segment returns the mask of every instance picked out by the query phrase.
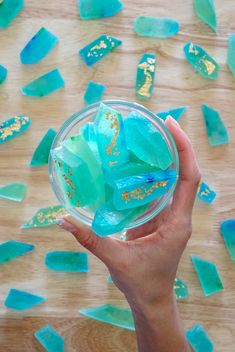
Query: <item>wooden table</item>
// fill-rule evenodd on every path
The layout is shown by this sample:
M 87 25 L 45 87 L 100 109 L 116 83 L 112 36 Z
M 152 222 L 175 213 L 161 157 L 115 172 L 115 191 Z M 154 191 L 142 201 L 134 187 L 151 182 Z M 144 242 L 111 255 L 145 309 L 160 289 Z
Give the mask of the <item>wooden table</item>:
M 19 180 L 28 184 L 27 198 L 20 204 L 0 200 L 0 241 L 17 240 L 34 244 L 37 250 L 0 267 L 0 352 L 21 352 L 44 351 L 32 334 L 46 323 L 51 323 L 65 338 L 66 351 L 94 352 L 135 351 L 135 333 L 86 319 L 77 313 L 80 308 L 109 303 L 127 307 L 127 302 L 113 285 L 106 282 L 107 270 L 99 260 L 90 256 L 90 274 L 68 274 L 49 271 L 44 266 L 44 253 L 55 250 L 81 250 L 72 236 L 55 227 L 43 229 L 22 231 L 19 226 L 29 219 L 38 208 L 57 203 L 49 184 L 47 167 L 29 169 L 29 163 L 32 153 L 48 127 L 58 128 L 69 116 L 83 107 L 83 95 L 88 79 L 107 84 L 106 99 L 124 99 L 135 101 L 135 79 L 137 63 L 143 53 L 152 52 L 157 54 L 157 71 L 154 94 L 149 102 L 143 103 L 154 112 L 186 104 L 190 108 L 183 118 L 181 124 L 192 140 L 199 162 L 204 180 L 218 192 L 218 197 L 211 207 L 198 201 L 195 207 L 193 222 L 194 226 L 193 235 L 181 261 L 179 269 L 179 277 L 186 281 L 190 288 L 190 299 L 179 304 L 186 329 L 200 321 L 214 342 L 216 352 L 233 352 L 235 348 L 235 268 L 226 251 L 218 229 L 220 221 L 234 216 L 235 184 L 235 164 L 234 160 L 235 136 L 235 81 L 226 65 L 227 35 L 235 30 L 234 16 L 235 4 L 233 0 L 216 0 L 219 27 L 217 36 L 195 16 L 192 1 L 180 0 L 175 1 L 165 0 L 125 1 L 125 10 L 113 18 L 91 21 L 80 21 L 75 0 L 26 1 L 26 7 L 8 29 L 0 31 L 1 63 L 9 69 L 8 79 L 0 88 L 0 120 L 19 114 L 29 115 L 33 121 L 31 129 L 22 136 L 2 145 L 0 149 L 0 184 Z M 133 31 L 133 19 L 140 15 L 175 17 L 181 24 L 180 34 L 171 39 L 161 40 L 137 37 Z M 45 26 L 60 38 L 60 43 L 41 63 L 31 66 L 23 66 L 19 60 L 19 54 L 26 42 L 41 26 Z M 221 64 L 221 72 L 216 82 L 211 82 L 196 74 L 185 60 L 182 49 L 185 43 L 191 40 L 203 46 Z M 78 55 L 77 50 L 103 33 L 110 34 L 123 40 L 122 46 L 92 68 L 87 68 Z M 40 75 L 56 67 L 60 69 L 67 87 L 49 96 L 41 99 L 22 97 L 20 87 Z M 191 253 L 216 263 L 225 287 L 224 291 L 208 297 L 204 297 L 190 260 Z M 215 148 L 209 147 L 200 108 L 201 103 L 207 103 L 220 112 L 229 130 L 231 141 L 229 145 Z M 9 289 L 14 287 L 47 297 L 47 302 L 22 314 L 18 314 L 5 308 L 3 303 Z

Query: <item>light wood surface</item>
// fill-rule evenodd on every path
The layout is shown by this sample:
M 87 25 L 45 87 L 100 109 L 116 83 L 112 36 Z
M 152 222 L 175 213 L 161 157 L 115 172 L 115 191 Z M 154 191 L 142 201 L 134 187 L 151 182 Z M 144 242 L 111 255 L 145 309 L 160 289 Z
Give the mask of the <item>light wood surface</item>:
M 152 98 L 144 105 L 154 112 L 187 104 L 189 108 L 181 123 L 193 142 L 204 179 L 219 195 L 211 207 L 198 201 L 195 207 L 193 222 L 193 234 L 179 266 L 179 277 L 186 281 L 191 289 L 189 301 L 178 303 L 186 329 L 199 322 L 203 325 L 214 342 L 216 352 L 233 352 L 235 348 L 235 268 L 226 251 L 218 229 L 220 221 L 234 216 L 235 188 L 235 163 L 234 159 L 235 137 L 235 80 L 226 67 L 227 35 L 235 30 L 234 16 L 235 10 L 235 0 L 215 0 L 219 27 L 217 36 L 195 16 L 192 0 L 157 0 L 124 0 L 125 10 L 113 18 L 91 21 L 80 21 L 75 0 L 26 0 L 26 6 L 20 15 L 6 31 L 0 30 L 0 62 L 9 69 L 8 79 L 0 88 L 0 121 L 18 114 L 27 114 L 34 120 L 31 129 L 22 136 L 2 145 L 0 149 L 0 184 L 18 180 L 28 184 L 27 198 L 20 204 L 0 200 L 0 241 L 17 240 L 35 244 L 35 251 L 0 267 L 0 352 L 21 352 L 44 351 L 33 336 L 34 332 L 46 323 L 51 323 L 65 338 L 66 351 L 93 352 L 135 351 L 135 333 L 86 319 L 78 314 L 78 309 L 108 303 L 126 307 L 127 303 L 116 288 L 106 282 L 107 270 L 99 260 L 90 255 L 90 272 L 86 274 L 67 274 L 48 271 L 44 264 L 44 253 L 55 250 L 82 250 L 72 237 L 55 226 L 47 229 L 20 231 L 20 225 L 29 219 L 38 208 L 57 203 L 49 184 L 47 166 L 30 170 L 28 166 L 32 153 L 46 130 L 50 127 L 58 129 L 62 122 L 83 106 L 83 95 L 88 79 L 107 84 L 106 99 L 114 98 L 135 101 L 135 77 L 138 60 L 144 52 L 152 52 L 157 54 L 157 70 L 155 88 Z M 181 24 L 180 34 L 168 40 L 161 40 L 137 37 L 133 31 L 133 19 L 140 15 L 175 17 Z M 22 66 L 19 60 L 19 53 L 26 42 L 41 26 L 45 26 L 60 38 L 60 43 L 42 62 L 32 66 Z M 182 49 L 185 43 L 191 40 L 203 46 L 221 64 L 221 72 L 216 82 L 209 81 L 194 73 L 192 67 L 185 61 Z M 110 34 L 123 40 L 122 46 L 92 68 L 86 67 L 77 54 L 77 50 L 103 33 Z M 204 297 L 190 260 L 191 253 L 216 263 L 225 287 L 224 291 L 207 298 Z M 60 69 L 66 83 L 65 88 L 47 97 L 40 99 L 22 97 L 20 87 L 40 75 L 56 67 Z M 209 147 L 200 109 L 201 103 L 207 103 L 220 112 L 229 130 L 231 141 L 230 145 L 214 148 Z M 26 290 L 47 297 L 47 302 L 20 315 L 4 307 L 4 300 L 10 288 Z

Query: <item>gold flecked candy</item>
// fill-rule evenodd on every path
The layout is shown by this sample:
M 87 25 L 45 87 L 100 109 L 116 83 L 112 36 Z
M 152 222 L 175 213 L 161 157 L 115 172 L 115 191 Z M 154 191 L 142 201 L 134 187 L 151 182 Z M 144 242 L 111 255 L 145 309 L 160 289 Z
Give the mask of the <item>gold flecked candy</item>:
M 51 206 L 46 208 L 42 208 L 38 210 L 29 222 L 22 225 L 21 228 L 25 229 L 29 228 L 40 227 L 45 227 L 50 226 L 56 224 L 56 220 L 60 217 L 68 213 L 66 211 L 61 205 L 57 205 L 55 206 Z
M 21 134 L 27 130 L 30 126 L 31 125 L 31 121 L 29 117 L 23 116 L 16 116 L 7 120 L 0 124 L 0 144 L 1 144 Z
M 136 84 L 136 94 L 138 98 L 142 99 L 146 99 L 150 98 L 151 95 L 153 90 L 154 85 L 154 81 L 156 62 L 156 56 L 153 54 L 149 54 L 145 53 L 142 57 L 138 65 L 137 71 Z

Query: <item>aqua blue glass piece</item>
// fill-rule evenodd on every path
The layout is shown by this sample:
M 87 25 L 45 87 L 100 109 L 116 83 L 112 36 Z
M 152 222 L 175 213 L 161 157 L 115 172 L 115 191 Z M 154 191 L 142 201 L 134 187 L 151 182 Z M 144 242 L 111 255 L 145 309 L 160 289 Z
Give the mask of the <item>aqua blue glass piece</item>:
M 84 100 L 86 105 L 88 105 L 101 101 L 103 96 L 106 89 L 106 86 L 102 84 L 91 81 L 89 81 L 87 87 L 86 91 L 84 95 Z
M 209 143 L 212 146 L 216 146 L 226 144 L 230 143 L 229 142 L 229 136 L 226 128 L 222 119 L 217 111 L 210 107 L 205 104 L 202 105 L 202 110 L 205 124 Z
M 83 315 L 89 318 L 116 326 L 134 331 L 135 329 L 133 318 L 132 314 L 130 309 L 125 309 L 117 306 L 106 304 L 108 305 L 104 305 L 96 307 L 84 309 L 81 309 L 79 312 Z
M 24 6 L 24 0 L 1 0 L 0 3 L 0 28 L 5 29 L 14 19 L 17 16 Z
M 187 106 L 183 106 L 173 109 L 171 109 L 169 110 L 156 113 L 157 116 L 161 118 L 161 119 L 165 121 L 168 116 L 170 116 L 176 120 L 177 121 L 179 121 L 181 117 L 188 108 Z
M 34 306 L 44 302 L 45 300 L 44 298 L 33 294 L 15 289 L 11 289 L 9 292 L 4 304 L 8 308 L 10 308 L 19 311 L 25 310 L 34 307 Z
M 20 89 L 22 90 L 23 95 L 35 97 L 43 97 L 48 95 L 61 88 L 65 85 L 64 81 L 58 69 L 55 69 L 43 75 L 32 81 Z
M 109 283 L 113 283 L 113 280 L 110 274 L 107 278 L 107 282 Z
M 183 281 L 176 277 L 174 281 L 174 290 L 175 296 L 177 300 L 183 300 L 188 299 L 189 295 L 189 290 L 187 284 Z
M 199 186 L 197 194 L 200 199 L 209 204 L 211 204 L 213 202 L 217 195 L 216 194 L 205 182 L 201 182 Z
M 44 327 L 39 330 L 35 332 L 34 336 L 45 349 L 48 352 L 64 352 L 64 340 L 53 327 L 49 325 L 45 325 Z
M 55 205 L 57 206 L 51 206 L 44 208 L 39 209 L 34 215 L 30 221 L 22 225 L 21 228 L 26 229 L 30 228 L 43 227 L 47 227 L 56 224 L 56 220 L 62 216 L 67 214 L 66 210 L 60 205 Z
M 113 16 L 119 12 L 123 9 L 123 7 L 122 3 L 118 0 L 78 0 L 78 6 L 81 19 L 85 19 L 85 20 L 105 17 L 109 17 Z
M 21 202 L 24 198 L 26 194 L 27 188 L 27 187 L 25 184 L 21 183 L 17 183 L 13 182 L 15 183 L 10 183 L 0 187 L 0 198 L 6 199 L 18 202 Z
M 43 165 L 48 164 L 48 161 L 51 147 L 54 139 L 56 135 L 56 131 L 55 130 L 50 128 L 43 137 L 34 152 L 30 163 L 30 167 L 35 167 Z
M 30 126 L 31 125 L 31 121 L 29 117 L 23 116 L 17 116 L 9 119 L 5 121 L 0 124 L 0 144 L 1 144 L 11 139 L 20 135 L 26 131 Z
M 7 76 L 8 71 L 7 70 L 4 66 L 0 65 L 0 84 L 2 84 L 5 80 Z
M 93 122 L 89 122 L 84 125 L 83 125 L 81 129 L 81 133 L 83 137 L 88 144 L 93 153 L 100 164 L 100 157 L 97 143 L 96 138 L 96 136 Z
M 80 50 L 79 53 L 83 61 L 89 66 L 93 65 L 94 64 L 108 54 L 114 49 L 121 45 L 122 41 L 113 37 L 103 34 L 95 40 Z
M 150 98 L 151 97 L 154 86 L 154 80 L 156 64 L 156 56 L 155 54 L 145 53 L 141 58 L 138 65 L 137 69 L 136 84 L 136 96 L 141 99 L 145 100 Z
M 13 241 L 7 241 L 7 242 L 0 244 L 0 264 L 1 264 L 14 259 L 31 251 L 34 249 L 34 245 L 29 244 L 21 242 Z
M 221 234 L 223 238 L 227 249 L 230 256 L 233 261 L 235 261 L 235 219 L 229 219 L 224 221 L 220 224 L 220 228 Z
M 215 13 L 214 1 L 212 0 L 194 0 L 194 6 L 198 17 L 209 26 L 216 32 L 217 26 L 216 11 Z
M 23 49 L 20 54 L 20 58 L 22 63 L 25 64 L 34 64 L 38 62 L 44 58 L 54 47 L 58 42 L 58 38 L 53 34 L 46 29 L 47 28 L 42 27 L 30 40 Z
M 144 16 L 140 16 L 135 19 L 134 24 L 134 30 L 138 35 L 143 36 L 162 38 L 168 38 L 173 36 L 177 34 L 179 30 L 179 24 L 176 20 L 168 18 L 148 17 Z
M 214 351 L 214 347 L 212 342 L 204 329 L 201 325 L 197 323 L 190 329 L 186 332 L 186 338 L 192 347 L 194 352 L 212 352 Z
M 233 75 L 235 78 L 235 33 L 231 34 L 230 33 L 228 40 L 228 49 L 227 60 L 227 64 Z
M 88 272 L 88 257 L 87 253 L 78 252 L 58 251 L 56 252 L 50 252 L 46 254 L 45 259 L 45 263 L 48 269 L 57 271 L 72 272 Z

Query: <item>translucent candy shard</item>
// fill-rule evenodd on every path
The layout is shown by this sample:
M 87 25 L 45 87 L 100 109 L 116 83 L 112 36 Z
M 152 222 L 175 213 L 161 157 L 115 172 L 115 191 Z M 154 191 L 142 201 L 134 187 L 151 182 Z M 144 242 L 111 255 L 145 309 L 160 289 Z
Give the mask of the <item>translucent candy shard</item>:
M 65 209 L 60 205 L 55 205 L 57 206 L 52 206 L 45 208 L 43 208 L 39 209 L 28 223 L 22 225 L 21 228 L 25 229 L 39 227 L 45 227 L 50 226 L 56 224 L 56 220 L 67 213 Z
M 30 164 L 30 167 L 35 167 L 40 166 L 46 164 L 48 164 L 48 160 L 50 152 L 51 147 L 54 139 L 56 135 L 56 131 L 50 128 L 43 137 L 33 154 Z
M 199 279 L 203 291 L 206 297 L 207 296 L 208 296 L 215 293 L 220 291 L 223 290 L 223 285 L 220 278 L 216 265 L 214 263 L 206 261 L 193 255 L 191 256 L 193 264 Z
M 220 225 L 221 234 L 223 238 L 227 249 L 230 256 L 233 261 L 235 261 L 235 220 L 233 219 L 229 219 L 227 220 L 222 222 Z
M 88 256 L 86 253 L 76 252 L 71 252 L 59 251 L 57 252 L 51 252 L 47 253 L 45 259 L 45 263 L 48 269 L 57 271 L 72 272 L 88 272 Z
M 218 63 L 202 48 L 198 45 L 194 45 L 191 41 L 185 45 L 184 50 L 185 56 L 189 63 L 193 66 L 195 70 L 205 78 L 207 79 L 216 80 L 218 76 L 220 68 Z
M 89 81 L 87 87 L 86 91 L 84 95 L 84 100 L 86 105 L 88 105 L 101 101 L 104 93 L 106 89 L 106 86 L 102 84 L 91 81 Z
M 100 157 L 98 149 L 98 145 L 97 145 L 95 132 L 94 127 L 94 123 L 92 122 L 87 122 L 81 129 L 81 133 L 83 137 L 88 144 L 93 153 L 98 161 L 100 162 Z
M 227 64 L 233 75 L 235 78 L 235 34 L 231 34 L 229 35 L 228 44 L 228 49 L 227 60 Z
M 208 138 L 209 144 L 212 146 L 216 146 L 229 143 L 229 138 L 227 130 L 218 112 L 210 107 L 204 104 L 202 106 L 202 110 Z
M 111 276 L 108 276 L 107 279 L 108 284 L 109 283 L 113 283 L 113 280 Z
M 99 37 L 95 40 L 80 50 L 79 53 L 84 62 L 89 66 L 93 65 L 94 64 L 108 54 L 114 49 L 122 44 L 123 43 L 119 40 L 113 37 L 112 37 L 105 34 Z
M 213 352 L 214 348 L 213 344 L 210 339 L 203 327 L 199 324 L 196 324 L 190 329 L 186 332 L 186 338 L 192 347 L 194 352 Z
M 31 39 L 26 45 L 22 51 L 21 50 L 20 56 L 21 62 L 24 64 L 34 64 L 38 62 L 44 58 L 54 47 L 58 42 L 58 38 L 46 29 L 47 28 L 42 27 Z
M 1 264 L 16 258 L 27 253 L 28 252 L 33 250 L 34 249 L 34 245 L 29 244 L 21 242 L 13 241 L 10 241 L 0 244 L 0 264 Z
M 174 283 L 174 292 L 177 300 L 183 300 L 188 299 L 189 295 L 189 292 L 187 284 L 183 281 L 179 279 L 176 276 Z
M 9 292 L 4 304 L 8 308 L 10 308 L 19 311 L 25 310 L 34 307 L 34 306 L 44 302 L 45 300 L 44 298 L 30 293 L 14 289 L 11 289 Z
M 49 325 L 45 325 L 44 327 L 39 330 L 35 332 L 34 336 L 45 349 L 48 352 L 64 352 L 64 340 L 53 327 Z
M 194 0 L 194 4 L 196 12 L 198 17 L 209 26 L 216 32 L 217 26 L 217 22 L 214 4 L 214 1 L 212 0 Z
M 21 202 L 24 198 L 26 194 L 27 188 L 27 187 L 25 184 L 21 183 L 17 183 L 13 182 L 15 183 L 10 183 L 1 187 L 0 188 L 0 198 L 2 198 L 18 202 Z
M 2 84 L 5 80 L 7 76 L 7 72 L 8 72 L 6 68 L 4 66 L 0 65 L 0 84 Z M 1 8 L 1 3 L 0 6 Z
M 197 194 L 200 199 L 209 204 L 211 204 L 213 202 L 217 195 L 216 194 L 205 182 L 201 182 L 201 184 L 199 186 Z
M 23 95 L 37 97 L 42 97 L 48 95 L 57 90 L 61 88 L 65 85 L 64 81 L 58 69 L 55 69 L 39 77 L 21 88 Z
M 79 312 L 89 318 L 90 318 L 106 323 L 116 326 L 135 331 L 133 317 L 130 309 L 125 309 L 117 306 L 109 305 L 103 305 L 98 307 L 83 309 L 82 308 Z
M 1 144 L 23 133 L 30 127 L 31 123 L 31 121 L 29 117 L 23 116 L 17 116 L 9 119 L 5 121 L 0 124 L 0 144 Z
M 134 24 L 134 30 L 138 35 L 143 36 L 153 37 L 164 38 L 168 38 L 177 34 L 179 30 L 179 23 L 175 20 L 167 18 L 150 17 L 140 16 L 135 19 Z
M 145 53 L 147 54 L 144 54 L 139 62 L 137 69 L 136 86 L 136 96 L 141 99 L 145 100 L 150 98 L 151 97 L 154 85 L 154 80 L 156 64 L 156 56 L 157 55 Z
M 1 0 L 0 3 L 0 28 L 4 29 L 9 25 L 22 9 L 24 6 L 24 0 Z
M 161 119 L 165 121 L 168 116 L 170 116 L 176 120 L 177 121 L 179 121 L 181 117 L 187 109 L 189 107 L 185 106 L 183 106 L 173 109 L 171 109 L 166 111 L 158 112 L 156 115 L 161 118 Z
M 118 0 L 78 0 L 78 5 L 81 19 L 93 19 L 105 17 L 110 17 L 121 11 L 123 7 L 122 3 Z

